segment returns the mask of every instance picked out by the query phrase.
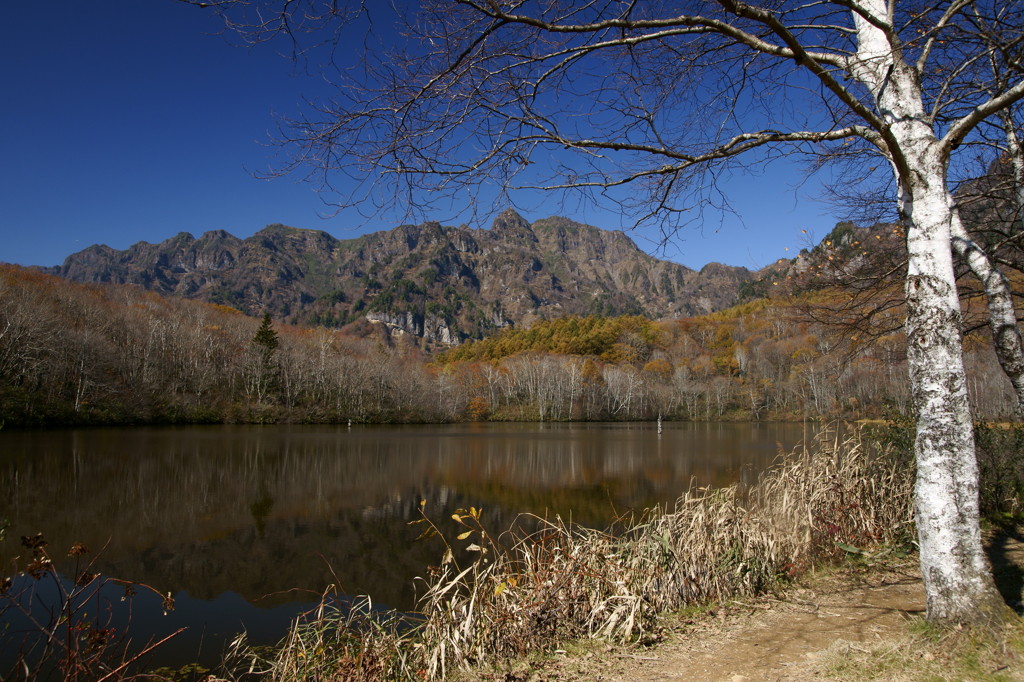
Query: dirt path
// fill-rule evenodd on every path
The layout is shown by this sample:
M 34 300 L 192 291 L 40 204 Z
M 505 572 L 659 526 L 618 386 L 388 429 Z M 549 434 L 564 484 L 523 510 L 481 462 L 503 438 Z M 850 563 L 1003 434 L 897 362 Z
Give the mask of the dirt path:
M 841 569 L 807 579 L 804 587 L 794 588 L 782 597 L 732 601 L 718 608 L 710 617 L 667 619 L 664 640 L 646 650 L 606 646 L 579 655 L 561 655 L 541 661 L 523 662 L 511 670 L 482 677 L 505 682 L 531 682 L 545 680 L 586 680 L 656 682 L 679 680 L 701 680 L 735 682 L 815 679 L 821 671 L 816 665 L 825 653 L 855 650 L 905 636 L 907 619 L 924 613 L 924 592 L 915 560 L 907 560 L 879 566 Z M 1002 536 L 989 544 L 999 586 L 1010 604 L 1019 610 L 1021 589 L 1024 583 L 1024 546 L 1018 537 Z
M 717 630 L 693 637 L 684 632 L 674 636 L 647 661 L 624 673 L 619 679 L 646 680 L 769 680 L 805 679 L 808 667 L 825 651 L 834 646 L 856 646 L 860 643 L 882 640 L 900 631 L 908 615 L 924 611 L 924 593 L 918 576 L 907 572 L 887 572 L 882 576 L 871 575 L 843 585 L 833 578 L 813 589 L 795 590 L 782 601 L 734 602 Z

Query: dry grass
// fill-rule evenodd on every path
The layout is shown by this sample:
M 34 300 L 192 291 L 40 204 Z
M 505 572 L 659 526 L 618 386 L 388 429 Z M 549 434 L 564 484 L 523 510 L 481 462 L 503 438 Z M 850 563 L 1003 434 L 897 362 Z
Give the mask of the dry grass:
M 911 682 L 919 680 L 952 681 L 989 680 L 993 682 L 1024 679 L 1024 623 L 1017 619 L 996 632 L 983 629 L 944 629 L 932 626 L 922 619 L 909 622 L 905 634 L 890 640 L 870 645 L 854 645 L 841 641 L 835 642 L 812 673 L 816 679 L 839 680 L 885 680 L 889 682 Z
M 375 612 L 368 597 L 360 597 L 350 603 L 330 599 L 325 595 L 318 607 L 296 620 L 280 645 L 271 649 L 251 648 L 243 633 L 230 645 L 226 665 L 236 679 L 303 680 L 385 680 L 408 679 L 414 663 L 409 657 L 417 651 L 412 639 L 399 635 L 403 625 L 400 614 L 393 612 Z
M 828 437 L 785 456 L 752 487 L 692 488 L 679 499 L 672 511 L 653 509 L 615 534 L 534 518 L 533 531 L 513 531 L 494 539 L 480 523 L 478 509 L 460 510 L 452 517 L 465 528 L 427 579 L 420 605 L 423 620 L 405 629 L 398 618 L 374 615 L 366 602 L 344 610 L 323 607 L 294 626 L 287 640 L 268 658 L 239 645 L 235 660 L 246 660 L 244 671 L 274 680 L 444 679 L 458 668 L 493 663 L 580 637 L 598 637 L 621 641 L 642 639 L 651 633 L 657 614 L 694 604 L 763 592 L 817 562 L 867 547 L 904 542 L 912 532 L 911 473 L 883 453 L 872 453 L 857 431 L 843 439 Z M 439 531 L 426 515 L 421 522 L 429 535 Z M 468 550 L 469 560 L 456 560 Z

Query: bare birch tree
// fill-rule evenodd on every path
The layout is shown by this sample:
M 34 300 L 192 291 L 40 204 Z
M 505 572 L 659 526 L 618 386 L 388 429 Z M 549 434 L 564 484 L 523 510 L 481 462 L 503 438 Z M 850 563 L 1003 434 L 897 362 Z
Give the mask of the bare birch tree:
M 408 8 L 404 42 L 385 53 L 366 52 L 361 69 L 340 70 L 334 99 L 318 102 L 283 129 L 296 167 L 312 168 L 328 183 L 341 176 L 367 180 L 381 203 L 398 200 L 427 209 L 431 198 L 473 196 L 477 188 L 546 189 L 616 202 L 639 223 L 655 223 L 669 235 L 698 215 L 694 207 L 724 202 L 715 184 L 720 172 L 796 153 L 826 158 L 854 151 L 858 159 L 888 167 L 895 182 L 898 211 L 906 227 L 906 279 L 908 363 L 917 422 L 916 517 L 930 620 L 964 622 L 998 618 L 1003 609 L 981 546 L 978 512 L 978 478 L 961 347 L 961 315 L 954 270 L 954 251 L 969 261 L 996 300 L 993 329 L 999 334 L 1020 337 L 1005 283 L 980 245 L 966 240 L 950 187 L 950 171 L 981 123 L 997 118 L 1023 96 L 1024 13 L 1019 3 L 1002 0 L 835 0 L 800 3 L 777 0 L 694 0 L 638 2 L 634 0 L 424 0 Z M 337 60 L 344 23 L 359 19 L 361 6 L 316 0 L 232 2 L 211 2 L 256 40 L 282 31 L 299 42 L 304 31 L 327 40 Z M 365 199 L 354 192 L 341 203 Z

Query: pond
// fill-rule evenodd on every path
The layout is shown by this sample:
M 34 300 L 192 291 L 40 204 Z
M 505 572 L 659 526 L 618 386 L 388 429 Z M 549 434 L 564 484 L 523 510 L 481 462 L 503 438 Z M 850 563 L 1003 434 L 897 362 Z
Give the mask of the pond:
M 226 641 L 245 628 L 254 643 L 271 643 L 282 637 L 294 616 L 314 603 L 329 584 L 348 594 L 369 594 L 377 606 L 411 610 L 417 597 L 414 578 L 439 559 L 444 549 L 438 538 L 417 541 L 420 501 L 428 517 L 443 523 L 457 508 L 481 507 L 484 526 L 498 533 L 523 512 L 602 528 L 629 511 L 672 502 L 691 484 L 721 486 L 748 479 L 771 464 L 779 452 L 811 437 L 814 429 L 800 424 L 666 423 L 662 434 L 650 423 L 497 424 L 410 426 L 224 426 L 26 431 L 0 431 L 0 519 L 10 523 L 0 552 L 9 576 L 14 557 L 27 555 L 18 538 L 42 532 L 57 565 L 70 576 L 75 570 L 66 550 L 78 541 L 89 547 L 94 572 L 146 584 L 175 597 L 176 609 L 164 615 L 158 598 L 141 593 L 132 615 L 132 629 L 142 638 L 161 637 L 185 626 L 189 629 L 153 654 L 151 665 L 217 660 Z

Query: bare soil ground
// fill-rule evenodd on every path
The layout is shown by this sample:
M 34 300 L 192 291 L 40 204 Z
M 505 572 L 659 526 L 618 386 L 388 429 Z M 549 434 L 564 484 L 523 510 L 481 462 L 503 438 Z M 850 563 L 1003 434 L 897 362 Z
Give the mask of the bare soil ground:
M 821 679 L 831 678 L 824 663 L 837 655 L 870 649 L 907 636 L 908 620 L 924 613 L 924 593 L 915 559 L 845 566 L 808 577 L 782 595 L 731 601 L 700 613 L 665 617 L 665 628 L 658 643 L 642 649 L 597 644 L 589 650 L 559 654 L 539 660 L 522 661 L 505 670 L 482 674 L 478 679 L 526 682 L 545 680 L 621 680 L 640 681 L 701 680 L 734 682 Z M 1024 545 L 1019 532 L 992 537 L 988 546 L 1002 593 L 1012 607 L 1020 611 L 1024 571 Z M 998 667 L 1000 679 L 1024 679 L 1024 662 L 1012 657 Z

